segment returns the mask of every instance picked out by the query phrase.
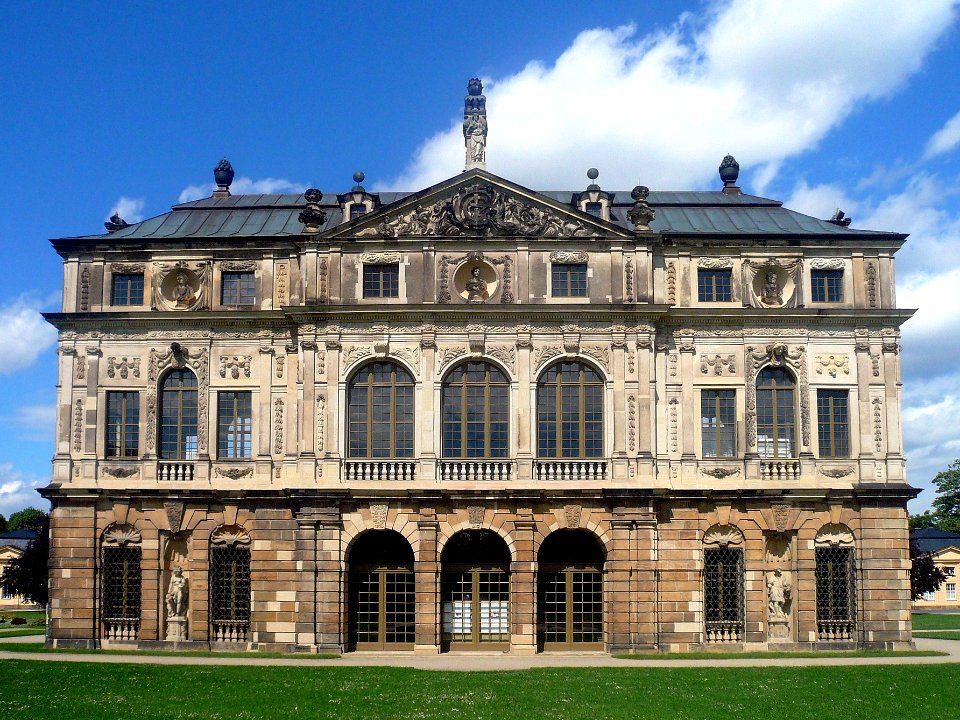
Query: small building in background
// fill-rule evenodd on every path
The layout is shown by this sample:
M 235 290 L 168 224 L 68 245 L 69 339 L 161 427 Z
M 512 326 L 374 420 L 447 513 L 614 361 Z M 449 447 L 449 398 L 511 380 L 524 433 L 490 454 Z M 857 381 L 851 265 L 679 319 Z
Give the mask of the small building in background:
M 946 578 L 939 588 L 934 592 L 927 593 L 920 599 L 914 601 L 914 609 L 935 608 L 951 608 L 960 609 L 957 593 L 957 569 L 960 565 L 960 534 L 934 528 L 928 528 L 911 532 L 911 542 L 923 552 L 932 554 L 935 565 L 945 572 Z
M 0 534 L 0 578 L 4 574 L 11 563 L 22 556 L 30 542 L 37 538 L 37 532 L 25 528 Z M 35 604 L 27 602 L 24 598 L 7 593 L 0 584 L 0 610 L 7 609 L 19 609 L 25 607 L 34 608 Z

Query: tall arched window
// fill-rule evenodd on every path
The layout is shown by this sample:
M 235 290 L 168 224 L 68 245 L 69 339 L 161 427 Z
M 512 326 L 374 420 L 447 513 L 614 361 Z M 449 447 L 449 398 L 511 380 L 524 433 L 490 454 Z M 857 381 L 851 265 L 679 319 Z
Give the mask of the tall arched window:
M 856 630 L 856 573 L 854 535 L 847 526 L 839 524 L 829 524 L 820 529 L 815 538 L 815 569 L 818 640 L 852 640 Z
M 198 385 L 196 376 L 188 369 L 172 370 L 163 380 L 160 396 L 160 457 L 164 459 L 177 460 L 191 460 L 197 458 L 198 424 Z
M 509 381 L 501 371 L 487 362 L 467 362 L 453 369 L 444 380 L 442 391 L 442 453 L 445 458 L 502 458 L 508 455 L 509 401 Z
M 600 457 L 603 453 L 603 382 L 600 376 L 586 364 L 574 361 L 562 361 L 553 365 L 545 371 L 538 382 L 537 401 L 538 455 L 543 458 L 581 458 Z
M 348 393 L 348 451 L 351 458 L 403 458 L 412 457 L 414 452 L 414 382 L 412 376 L 403 368 L 394 362 L 376 362 L 367 365 L 357 372 L 350 383 Z
M 758 374 L 756 391 L 757 413 L 757 448 L 760 456 L 770 458 L 796 458 L 795 385 L 794 379 L 788 371 L 782 368 L 767 367 Z
M 247 640 L 250 620 L 251 583 L 250 578 L 251 539 L 244 529 L 238 526 L 220 527 L 212 536 L 210 542 L 209 589 L 209 603 L 211 628 L 213 641 L 230 642 L 243 642 Z

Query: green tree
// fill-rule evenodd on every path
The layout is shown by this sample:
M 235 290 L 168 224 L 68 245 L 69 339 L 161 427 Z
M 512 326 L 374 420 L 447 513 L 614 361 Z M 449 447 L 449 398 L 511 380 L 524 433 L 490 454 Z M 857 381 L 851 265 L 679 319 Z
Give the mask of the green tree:
M 911 573 L 911 595 L 913 600 L 917 600 L 926 593 L 936 591 L 946 578 L 945 572 L 935 565 L 931 554 L 923 552 L 914 544 L 910 543 L 910 557 L 912 562 Z
M 937 495 L 933 502 L 933 510 L 937 519 L 936 526 L 944 530 L 960 533 L 960 460 L 955 460 L 947 469 L 937 474 L 932 480 L 937 489 Z
M 0 533 L 4 533 L 8 531 L 8 527 L 7 520 L 3 514 L 0 514 Z
M 38 536 L 29 543 L 23 555 L 10 563 L 0 579 L 0 584 L 8 594 L 23 596 L 26 600 L 45 606 L 48 600 L 48 572 L 49 548 L 48 515 L 41 513 L 42 518 L 37 528 Z
M 47 519 L 47 515 L 41 511 L 33 507 L 29 507 L 12 514 L 9 519 L 8 523 L 8 527 L 10 531 L 22 529 L 30 529 L 39 532 L 41 526 L 46 526 Z
M 909 516 L 909 528 L 911 531 L 938 527 L 937 522 L 937 517 L 932 511 L 928 510 L 921 514 Z

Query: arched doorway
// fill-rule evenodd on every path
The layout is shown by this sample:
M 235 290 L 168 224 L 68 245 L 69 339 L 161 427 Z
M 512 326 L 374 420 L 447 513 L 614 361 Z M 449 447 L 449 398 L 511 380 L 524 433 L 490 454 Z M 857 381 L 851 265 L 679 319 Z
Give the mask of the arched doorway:
M 456 534 L 446 543 L 441 556 L 442 580 L 442 650 L 508 649 L 510 642 L 509 584 L 510 551 L 501 537 L 489 530 L 466 530 Z
M 367 531 L 357 538 L 348 554 L 348 648 L 354 650 L 413 649 L 415 637 L 415 619 L 414 554 L 407 540 L 397 532 L 389 530 Z
M 553 532 L 542 543 L 538 556 L 538 643 L 541 650 L 603 649 L 603 600 L 602 575 L 605 556 L 603 547 L 593 534 L 583 530 L 566 529 Z

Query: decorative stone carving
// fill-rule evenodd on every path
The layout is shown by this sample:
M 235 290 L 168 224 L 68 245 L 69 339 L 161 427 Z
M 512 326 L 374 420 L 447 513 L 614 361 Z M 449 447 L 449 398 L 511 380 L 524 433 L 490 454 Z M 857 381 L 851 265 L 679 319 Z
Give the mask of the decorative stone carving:
M 75 401 L 74 414 L 73 449 L 77 453 L 81 453 L 83 446 L 84 414 L 83 402 L 80 398 Z
M 319 454 L 324 451 L 325 431 L 325 395 L 318 395 L 316 399 L 316 452 Z
M 315 188 L 310 188 L 304 192 L 304 198 L 306 202 L 306 207 L 298 214 L 298 221 L 304 225 L 304 233 L 309 234 L 315 234 L 320 231 L 320 227 L 326 223 L 327 217 L 326 212 L 319 207 L 323 197 L 323 193 L 319 190 Z
M 141 532 L 131 524 L 111 524 L 104 530 L 103 539 L 104 544 L 125 546 L 123 545 L 137 544 L 141 543 L 142 539 Z
M 605 371 L 609 372 L 609 347 L 602 345 L 582 345 L 580 351 L 582 354 L 595 360 L 603 367 Z
M 140 366 L 141 362 L 140 358 L 133 358 L 129 359 L 126 357 L 117 358 L 112 356 L 107 358 L 107 374 L 109 378 L 114 378 L 118 373 L 121 379 L 127 379 L 130 374 L 136 378 L 140 378 Z
M 283 433 L 284 407 L 284 398 L 275 398 L 274 403 L 274 453 L 277 455 L 282 455 L 284 450 Z
M 373 528 L 382 530 L 386 528 L 388 509 L 388 505 L 384 504 L 374 504 L 370 506 L 371 518 Z
M 633 454 L 636 450 L 636 422 L 637 424 L 636 412 L 637 400 L 635 395 L 631 394 L 627 397 L 628 421 L 628 435 L 629 451 Z
M 221 356 L 219 360 L 219 373 L 221 378 L 225 378 L 229 374 L 234 379 L 239 379 L 241 371 L 245 377 L 249 378 L 251 374 L 251 363 L 252 357 L 248 355 L 242 356 L 233 355 L 235 356 Z
M 580 527 L 582 510 L 582 506 L 578 504 L 568 504 L 564 506 L 564 512 L 567 528 L 575 529 Z
M 876 308 L 878 304 L 878 279 L 876 266 L 872 263 L 867 263 L 865 272 L 866 274 L 866 282 L 868 305 L 871 308 Z
M 182 567 L 176 566 L 172 573 L 165 596 L 165 602 L 167 622 L 167 627 L 165 639 L 169 641 L 182 641 L 187 640 L 187 628 L 186 617 L 188 593 L 187 579 L 183 575 Z
M 875 449 L 878 454 L 883 451 L 883 404 L 881 398 L 875 396 L 872 400 L 873 414 L 873 422 Z
M 725 356 L 714 354 L 713 356 L 705 355 L 700 355 L 700 370 L 702 374 L 708 374 L 712 371 L 715 376 L 721 376 L 725 368 L 729 375 L 736 375 L 736 359 L 734 354 L 729 354 Z
M 144 272 L 145 268 L 145 263 L 111 263 L 110 267 L 111 273 L 126 274 L 135 274 Z
M 634 268 L 632 259 L 630 256 L 626 256 L 625 261 L 625 299 L 628 304 L 634 302 Z
M 869 353 L 869 356 L 871 361 L 872 373 L 873 377 L 880 377 L 880 354 Z
M 830 478 L 837 479 L 848 476 L 854 473 L 856 468 L 852 466 L 845 466 L 830 468 L 826 468 L 818 466 L 818 471 L 823 475 Z
M 153 263 L 153 309 L 168 311 L 173 310 L 186 310 L 195 311 L 209 308 L 210 262 L 189 263 L 185 261 L 174 263 Z
M 634 225 L 636 231 L 649 231 L 649 224 L 655 220 L 655 211 L 652 209 L 647 201 L 649 194 L 649 190 L 646 186 L 638 185 L 631 192 L 631 197 L 635 200 L 634 204 L 628 212 L 628 218 Z
M 793 368 L 798 380 L 798 393 L 800 401 L 800 412 L 802 443 L 807 448 L 810 444 L 810 420 L 808 382 L 805 358 L 805 348 L 801 346 L 790 350 L 786 344 L 777 342 L 761 347 L 747 346 L 745 356 L 747 446 L 751 448 L 756 448 L 756 380 L 760 370 L 767 366 L 778 367 L 787 366 Z
M 288 282 L 288 274 L 289 272 L 287 263 L 277 263 L 275 270 L 275 287 L 276 309 L 288 305 L 288 300 L 287 290 Z
M 482 92 L 482 84 L 479 78 L 472 78 L 468 83 L 468 93 L 465 98 L 462 130 L 464 138 L 466 154 L 465 169 L 478 168 L 485 168 L 485 153 L 488 129 L 485 104 L 486 100 Z
M 258 263 L 254 260 L 247 260 L 245 261 L 225 261 L 220 263 L 220 267 L 221 271 L 230 272 L 247 272 L 256 271 L 258 268 Z
M 790 529 L 790 506 L 783 504 L 771 504 L 771 511 L 776 531 L 782 533 Z
M 401 253 L 394 251 L 384 251 L 382 252 L 365 252 L 360 255 L 359 258 L 361 264 L 399 264 L 401 260 Z
M 371 347 L 364 345 L 350 345 L 345 348 L 343 356 L 343 364 L 345 368 L 349 367 L 357 361 L 374 353 Z
M 789 604 L 792 590 L 792 581 L 789 571 L 784 571 L 780 567 L 766 573 L 766 586 L 768 590 L 768 618 L 783 619 L 788 617 L 787 609 Z
M 815 546 L 852 546 L 854 543 L 854 536 L 850 528 L 843 524 L 837 523 L 830 523 L 823 526 L 816 535 L 815 540 Z
M 704 475 L 716 478 L 717 479 L 724 479 L 735 475 L 739 475 L 742 470 L 738 467 L 724 467 L 700 468 L 700 472 Z
M 816 374 L 827 374 L 832 377 L 836 377 L 838 373 L 850 374 L 849 364 L 849 360 L 847 356 L 829 354 L 831 355 L 817 355 L 815 359 Z
M 90 289 L 91 275 L 89 267 L 85 265 L 82 270 L 80 276 L 79 310 L 85 312 L 90 310 Z
M 669 400 L 669 425 L 670 447 L 671 452 L 678 452 L 678 420 L 679 402 L 678 398 L 674 397 Z
M 87 362 L 86 357 L 79 354 L 77 354 L 74 363 L 74 376 L 76 380 L 85 380 Z
M 439 353 L 440 357 L 439 368 L 441 372 L 451 363 L 460 357 L 468 354 L 468 350 L 462 346 L 460 347 L 450 347 L 442 348 Z
M 703 257 L 698 259 L 697 266 L 704 269 L 725 269 L 732 268 L 734 263 L 732 258 L 728 256 L 721 257 Z
M 454 284 L 461 299 L 466 302 L 482 302 L 494 296 L 501 282 L 493 266 L 502 266 L 502 289 L 500 293 L 500 304 L 511 304 L 515 301 L 512 289 L 512 259 L 505 255 L 498 258 L 486 257 L 482 252 L 470 252 L 465 255 L 457 257 L 442 255 L 439 264 L 439 285 L 437 302 L 441 304 L 449 304 L 453 298 L 450 288 L 450 265 L 459 266 L 454 275 Z
M 707 545 L 717 545 L 724 547 L 731 545 L 739 546 L 744 544 L 744 537 L 741 531 L 737 527 L 727 524 L 718 524 L 711 527 L 704 533 L 703 543 Z
M 562 217 L 552 210 L 540 208 L 526 201 L 506 194 L 486 183 L 476 183 L 462 188 L 450 197 L 426 206 L 418 205 L 400 214 L 383 219 L 379 224 L 365 228 L 357 233 L 357 237 L 374 236 L 390 237 L 409 236 L 510 236 L 548 238 L 565 237 L 593 237 L 596 231 L 570 216 Z
M 275 377 L 279 379 L 283 378 L 284 371 L 285 357 L 281 355 L 276 357 L 275 362 Z
M 229 468 L 215 467 L 215 473 L 217 476 L 224 477 L 234 480 L 253 475 L 253 467 L 237 468 Z
M 180 502 L 164 502 L 164 510 L 167 517 L 168 525 L 171 531 L 175 533 L 179 531 L 181 527 L 184 510 L 184 503 Z
M 322 304 L 326 303 L 328 299 L 327 291 L 328 275 L 328 262 L 326 257 L 322 257 L 319 264 L 318 271 L 318 279 L 319 283 L 318 296 L 318 302 Z
M 196 376 L 198 384 L 198 422 L 197 450 L 200 455 L 207 455 L 207 438 L 209 382 L 208 352 L 206 348 L 191 352 L 175 341 L 166 352 L 151 348 L 148 363 L 147 412 L 148 412 L 146 442 L 148 451 L 153 451 L 156 445 L 156 419 L 158 380 L 163 371 L 169 368 L 190 368 Z
M 678 364 L 679 358 L 678 354 L 672 352 L 668 354 L 669 375 L 672 377 L 676 377 L 678 373 Z
M 516 350 L 515 346 L 505 345 L 496 345 L 491 347 L 487 350 L 487 354 L 503 363 L 507 367 L 511 374 L 516 375 Z
M 586 252 L 580 251 L 555 251 L 550 254 L 549 258 L 552 263 L 586 263 L 588 260 L 588 256 Z
M 844 260 L 840 258 L 814 258 L 811 262 L 811 268 L 819 270 L 844 270 Z
M 236 525 L 227 525 L 218 527 L 211 535 L 210 540 L 210 544 L 216 546 L 226 546 L 251 545 L 251 539 L 248 533 L 242 526 Z
M 480 529 L 483 523 L 485 511 L 484 507 L 480 506 L 467 506 L 468 520 L 473 529 Z
M 134 476 L 139 474 L 140 470 L 138 466 L 101 466 L 101 472 L 105 475 L 116 478 L 125 478 Z
M 751 306 L 764 308 L 779 307 L 791 308 L 800 306 L 800 287 L 802 267 L 802 260 L 785 261 L 778 258 L 772 258 L 761 261 L 748 261 L 743 263 L 744 286 L 748 291 Z
M 545 346 L 541 346 L 534 351 L 534 364 L 537 370 L 539 370 L 552 358 L 563 353 L 559 345 L 546 345 Z
M 676 304 L 676 288 L 677 276 L 676 263 L 672 261 L 666 264 L 667 305 L 672 305 Z

